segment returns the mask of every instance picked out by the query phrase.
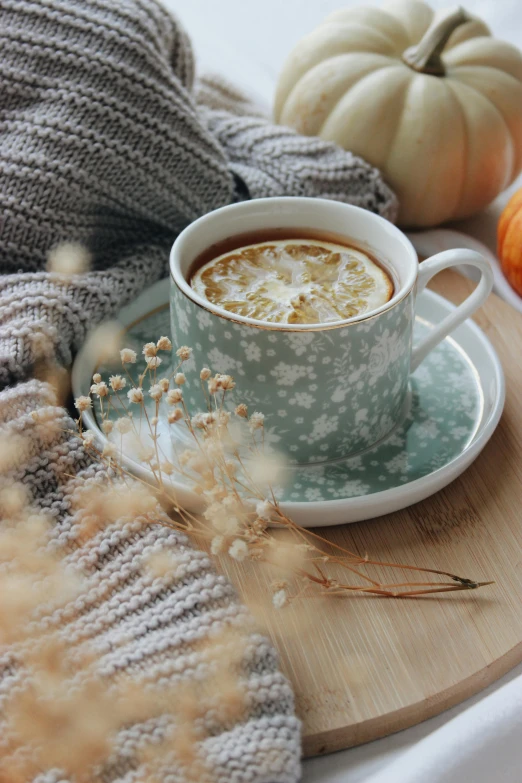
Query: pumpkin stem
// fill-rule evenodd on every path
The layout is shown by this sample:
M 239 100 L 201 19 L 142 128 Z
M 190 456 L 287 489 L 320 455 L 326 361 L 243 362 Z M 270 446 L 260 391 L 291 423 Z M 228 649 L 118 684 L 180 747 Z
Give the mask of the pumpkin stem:
M 444 76 L 446 71 L 441 54 L 449 39 L 456 28 L 472 20 L 471 16 L 460 6 L 449 11 L 442 17 L 431 25 L 426 32 L 418 45 L 409 48 L 403 54 L 402 59 L 411 68 L 419 72 L 437 76 Z

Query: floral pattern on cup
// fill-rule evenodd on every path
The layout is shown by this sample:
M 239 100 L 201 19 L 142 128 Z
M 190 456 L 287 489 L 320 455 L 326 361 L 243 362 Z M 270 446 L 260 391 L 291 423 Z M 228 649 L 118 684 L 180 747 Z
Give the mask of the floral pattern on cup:
M 267 443 L 286 453 L 292 462 L 317 463 L 340 458 L 365 448 L 381 439 L 393 428 L 403 413 L 408 387 L 414 297 L 412 292 L 385 313 L 348 326 L 305 331 L 290 331 L 252 327 L 210 313 L 188 298 L 173 284 L 171 288 L 171 327 L 173 343 L 191 345 L 196 367 L 209 366 L 213 372 L 228 373 L 235 377 L 240 393 L 241 401 L 265 414 L 265 430 Z M 204 402 L 199 384 L 193 381 L 184 393 L 190 405 L 200 409 Z
M 408 413 L 400 425 L 380 443 L 360 454 L 341 460 L 318 465 L 296 466 L 289 471 L 288 483 L 276 488 L 280 500 L 306 502 L 335 500 L 371 494 L 396 487 L 424 477 L 458 457 L 474 438 L 481 419 L 482 397 L 471 362 L 451 340 L 447 339 L 434 349 L 416 371 L 411 379 L 412 399 Z M 132 326 L 124 343 L 139 352 L 143 344 L 169 331 L 169 311 L 166 307 Z M 175 463 L 175 453 L 191 446 L 191 438 L 183 427 L 170 427 L 165 423 L 160 425 L 160 446 Z M 418 342 L 428 334 L 432 326 L 417 317 L 414 332 L 414 342 Z M 169 441 L 171 432 L 175 434 L 178 447 L 171 455 Z M 162 367 L 163 375 L 170 375 L 171 365 L 166 356 Z M 238 378 L 237 401 L 242 397 L 240 380 Z M 103 372 L 118 372 L 117 368 L 105 368 Z M 302 414 L 306 417 L 306 407 L 298 407 Z M 187 387 L 191 379 L 187 367 Z

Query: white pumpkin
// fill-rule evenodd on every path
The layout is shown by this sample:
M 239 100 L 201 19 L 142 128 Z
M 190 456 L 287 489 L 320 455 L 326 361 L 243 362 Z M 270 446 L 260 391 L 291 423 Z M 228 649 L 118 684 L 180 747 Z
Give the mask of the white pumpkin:
M 285 65 L 279 79 L 275 107 L 275 121 L 296 128 L 300 133 L 332 140 L 378 167 L 396 192 L 401 204 L 399 223 L 406 226 L 429 226 L 471 215 L 487 205 L 514 180 L 522 168 L 522 56 L 515 47 L 492 38 L 487 25 L 460 9 L 438 14 L 420 0 L 389 0 L 381 8 L 359 7 L 336 11 L 296 46 Z

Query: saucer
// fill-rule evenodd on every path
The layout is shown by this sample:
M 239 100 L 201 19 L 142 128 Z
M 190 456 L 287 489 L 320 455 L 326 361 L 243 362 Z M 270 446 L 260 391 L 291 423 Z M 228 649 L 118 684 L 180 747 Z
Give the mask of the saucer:
M 286 469 L 285 486 L 277 491 L 286 515 L 304 527 L 316 527 L 354 522 L 390 513 L 420 501 L 440 490 L 460 475 L 476 458 L 495 430 L 503 409 L 505 393 L 503 372 L 495 351 L 483 332 L 469 319 L 431 352 L 412 376 L 410 403 L 403 419 L 388 436 L 375 446 L 345 459 L 304 466 L 292 466 Z M 170 333 L 168 296 L 169 280 L 162 280 L 149 288 L 119 314 L 119 320 L 126 330 L 123 346 L 134 348 L 140 356 L 143 344 Z M 433 291 L 425 290 L 419 295 L 413 342 L 420 340 L 455 307 Z M 76 397 L 89 390 L 98 362 L 90 349 L 84 348 L 78 355 L 73 370 L 73 390 Z M 175 474 L 170 481 L 179 503 L 191 511 L 201 511 L 201 499 L 192 491 L 190 479 Z M 124 468 L 144 479 L 153 481 L 153 473 L 123 441 L 122 457 Z M 175 463 L 176 459 L 170 436 L 172 429 L 162 417 L 158 426 L 163 455 Z M 101 431 L 94 410 L 84 414 L 85 425 L 94 430 L 99 444 L 108 440 Z M 121 366 L 98 368 L 104 376 L 121 371 Z M 170 358 L 165 352 L 162 368 L 168 375 Z

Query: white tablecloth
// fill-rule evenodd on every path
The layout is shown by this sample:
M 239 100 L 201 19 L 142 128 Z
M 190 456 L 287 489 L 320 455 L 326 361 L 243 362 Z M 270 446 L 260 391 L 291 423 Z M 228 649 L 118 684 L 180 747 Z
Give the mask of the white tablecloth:
M 501 680 L 473 698 L 450 710 L 413 728 L 363 746 L 305 762 L 303 780 L 307 783 L 459 783 L 522 783 L 522 664 Z M 163 0 L 182 20 L 193 41 L 200 71 L 211 70 L 220 73 L 248 91 L 268 107 L 271 103 L 277 76 L 286 55 L 298 39 L 316 26 L 326 14 L 339 7 L 364 4 L 364 0 Z M 522 0 L 467 0 L 466 7 L 486 21 L 497 36 L 522 47 Z M 483 242 L 494 252 L 497 216 L 506 199 L 505 194 L 485 213 L 461 224 L 460 228 Z M 434 7 L 446 7 L 450 0 L 430 0 Z

